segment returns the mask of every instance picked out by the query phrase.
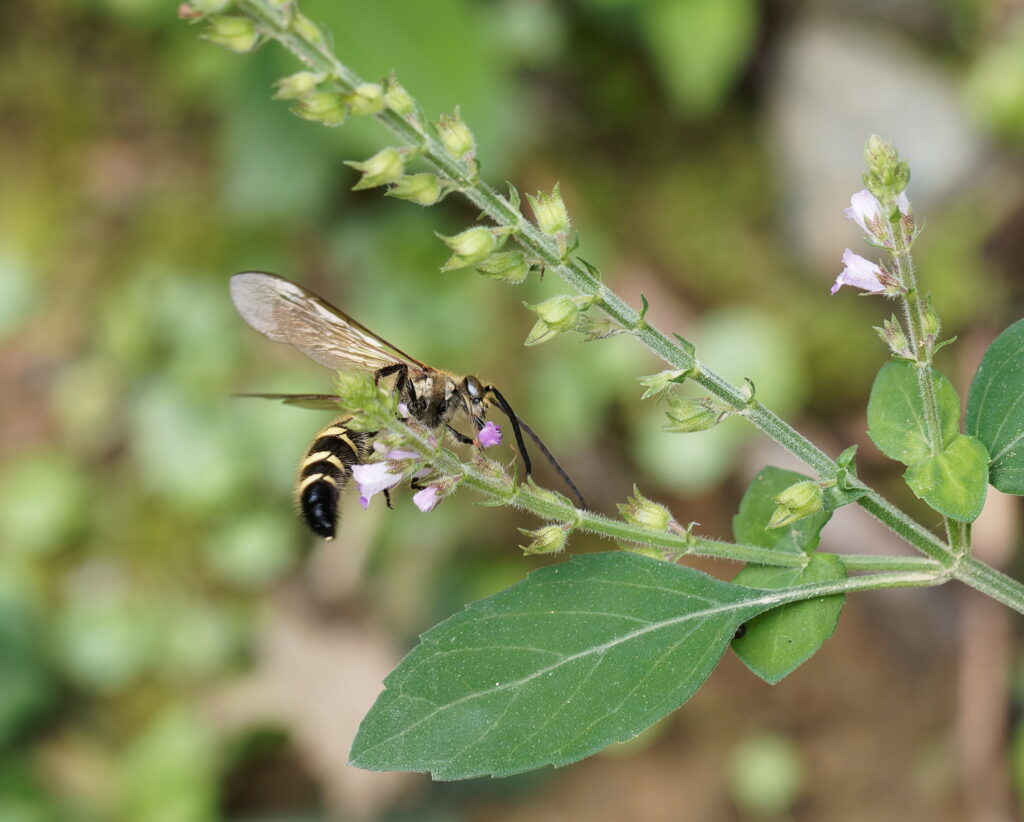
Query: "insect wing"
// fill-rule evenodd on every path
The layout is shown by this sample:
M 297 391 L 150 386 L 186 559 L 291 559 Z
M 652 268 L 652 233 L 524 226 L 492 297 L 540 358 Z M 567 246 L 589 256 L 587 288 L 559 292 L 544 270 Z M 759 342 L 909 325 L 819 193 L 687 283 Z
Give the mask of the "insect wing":
M 273 341 L 288 343 L 325 367 L 335 370 L 355 369 L 373 371 L 398 363 L 424 368 L 423 364 L 398 349 L 320 297 L 290 281 L 275 275 L 259 272 L 246 272 L 232 276 L 230 283 L 231 295 L 236 308 L 247 323 Z
M 240 393 L 232 395 L 241 398 L 259 398 L 277 400 L 289 405 L 316 410 L 338 410 L 339 399 L 336 395 L 322 394 L 293 394 L 271 393 Z

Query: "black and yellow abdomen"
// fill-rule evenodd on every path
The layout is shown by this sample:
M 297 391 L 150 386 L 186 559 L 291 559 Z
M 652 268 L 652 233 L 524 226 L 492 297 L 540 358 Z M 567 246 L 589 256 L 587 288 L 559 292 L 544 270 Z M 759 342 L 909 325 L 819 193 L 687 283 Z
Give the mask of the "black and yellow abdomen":
M 350 431 L 343 424 L 344 420 L 338 419 L 319 432 L 301 464 L 296 489 L 297 502 L 303 519 L 312 531 L 326 540 L 334 539 L 340 496 L 352 473 L 351 466 L 363 462 L 369 454 L 372 435 Z

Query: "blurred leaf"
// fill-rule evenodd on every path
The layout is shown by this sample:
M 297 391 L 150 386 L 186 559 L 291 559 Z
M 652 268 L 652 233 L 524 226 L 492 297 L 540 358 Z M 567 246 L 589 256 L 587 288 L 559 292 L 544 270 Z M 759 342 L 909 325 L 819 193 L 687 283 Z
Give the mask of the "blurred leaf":
M 63 822 L 68 819 L 69 809 L 59 808 L 48 787 L 44 785 L 35 772 L 28 753 L 18 755 L 0 756 L 0 818 L 5 822 Z
M 385 681 L 386 688 L 362 723 L 351 752 L 352 764 L 368 769 L 430 771 L 436 779 L 459 779 L 486 774 L 502 776 L 548 765 L 566 765 L 617 741 L 628 740 L 689 699 L 716 665 L 738 626 L 765 608 L 754 591 L 725 583 L 691 569 L 627 553 L 579 555 L 566 563 L 541 569 L 508 590 L 474 604 L 422 635 L 420 643 Z
M 207 565 L 218 579 L 238 586 L 255 589 L 264 587 L 293 565 L 297 557 L 296 548 L 297 543 L 296 532 L 290 512 L 282 505 L 280 510 L 264 511 L 253 511 L 243 518 L 210 535 L 204 545 L 204 558 Z
M 787 818 L 805 786 L 806 771 L 799 746 L 789 739 L 780 735 L 763 733 L 747 737 L 738 744 L 732 755 L 729 767 L 730 792 L 737 805 L 747 814 L 755 818 Z
M 732 643 L 732 648 L 752 672 L 770 684 L 776 684 L 814 654 L 833 633 L 845 600 L 842 594 L 787 604 L 762 614 L 747 622 L 744 634 Z M 760 589 L 780 589 L 818 582 L 840 581 L 846 578 L 847 572 L 840 558 L 832 554 L 814 553 L 804 568 L 783 568 L 751 565 L 742 569 L 733 579 L 733 583 Z
M 142 731 L 120 758 L 121 770 L 119 777 L 118 818 L 140 822 L 214 822 L 220 817 L 217 811 L 217 774 L 214 741 L 210 724 L 202 720 L 189 709 L 174 706 L 163 709 Z
M 992 31 L 993 39 L 987 43 L 983 41 L 981 49 L 966 78 L 966 88 L 968 99 L 974 109 L 995 133 L 1003 137 L 1022 143 L 1024 139 L 1024 24 L 1018 19 L 1015 24 L 996 28 Z
M 906 362 L 889 362 L 879 371 L 872 388 L 867 410 L 868 434 L 884 455 L 908 465 L 912 465 L 930 456 L 923 406 L 917 381 L 916 366 Z M 956 391 L 946 377 L 933 369 L 936 382 L 936 397 L 944 445 L 949 445 L 959 433 L 960 403 Z
M 7 463 L 0 478 L 0 555 L 21 551 L 29 553 L 43 553 L 59 549 L 70 535 L 85 525 L 90 484 L 83 469 L 75 463 L 61 450 L 47 448 L 23 454 Z
M 758 4 L 752 0 L 647 0 L 640 3 L 644 33 L 656 65 L 676 107 L 687 114 L 696 117 L 707 117 L 720 108 L 747 61 L 755 42 L 758 23 Z
M 0 679 L 0 751 L 8 747 L 22 730 L 50 706 L 55 696 L 54 683 L 44 657 L 45 642 L 38 616 L 23 604 L 12 600 L 0 599 L 0 671 L 4 671 Z M 7 819 L 0 809 L 0 818 Z
M 967 402 L 965 428 L 967 433 L 978 438 L 987 448 L 991 458 L 989 482 L 1001 492 L 1024 495 L 1024 320 L 1018 320 L 999 335 L 986 351 L 970 386 Z
M 829 512 L 823 511 L 799 520 L 786 527 L 771 529 L 766 527 L 778 505 L 773 498 L 792 485 L 810 478 L 799 473 L 768 465 L 752 480 L 742 498 L 738 512 L 733 519 L 733 533 L 737 542 L 796 553 L 812 553 L 820 542 L 820 532 L 830 518 Z M 756 587 L 770 587 L 741 582 Z
M 27 260 L 12 248 L 0 247 L 0 340 L 12 333 L 29 320 L 41 301 L 39 283 Z
M 989 455 L 984 445 L 976 438 L 958 434 L 942 453 L 928 457 L 908 467 L 904 477 L 915 494 L 945 516 L 964 522 L 971 522 L 980 515 L 986 495 L 988 476 Z

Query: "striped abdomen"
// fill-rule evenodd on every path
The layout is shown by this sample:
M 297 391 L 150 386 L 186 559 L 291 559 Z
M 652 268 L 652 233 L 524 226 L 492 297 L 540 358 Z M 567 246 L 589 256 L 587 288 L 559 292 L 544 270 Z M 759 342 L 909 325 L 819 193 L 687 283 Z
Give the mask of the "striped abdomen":
M 329 425 L 318 434 L 301 464 L 296 492 L 300 511 L 303 519 L 311 530 L 322 538 L 329 540 L 334 538 L 340 497 L 346 483 L 351 475 L 351 465 L 363 462 L 368 455 L 372 435 L 364 433 L 353 432 L 344 427 L 340 419 Z

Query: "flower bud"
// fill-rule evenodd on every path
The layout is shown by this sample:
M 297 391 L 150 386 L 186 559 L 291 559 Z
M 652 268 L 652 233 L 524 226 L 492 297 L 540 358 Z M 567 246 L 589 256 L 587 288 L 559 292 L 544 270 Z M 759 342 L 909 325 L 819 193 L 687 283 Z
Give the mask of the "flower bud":
M 527 346 L 540 344 L 549 340 L 558 334 L 574 330 L 579 322 L 581 309 L 586 309 L 593 302 L 592 298 L 559 295 L 534 305 L 523 303 L 526 307 L 535 312 L 539 318 L 531 330 L 525 342 Z
M 303 71 L 278 80 L 274 85 L 275 91 L 273 99 L 282 100 L 295 99 L 306 95 L 315 90 L 317 86 L 325 80 L 328 75 L 321 73 L 315 73 Z
M 253 50 L 260 42 L 260 36 L 253 21 L 244 17 L 222 15 L 209 18 L 208 25 L 201 37 L 217 45 L 223 46 L 237 53 L 245 53 Z
M 669 395 L 669 401 L 670 409 L 665 413 L 669 423 L 661 429 L 671 433 L 692 433 L 708 430 L 716 426 L 729 411 L 709 398 L 685 398 Z
M 816 513 L 823 509 L 823 490 L 815 481 L 805 480 L 788 487 L 774 498 L 778 505 L 766 527 L 770 529 L 785 527 L 801 519 Z
M 295 12 L 291 18 L 291 28 L 294 33 L 303 39 L 316 46 L 321 46 L 326 44 L 325 38 L 319 28 L 307 17 L 299 12 Z
M 335 392 L 338 397 L 339 413 L 351 418 L 345 424 L 347 428 L 356 432 L 381 430 L 394 420 L 397 414 L 397 396 L 392 392 L 387 391 L 375 383 L 373 375 L 354 371 L 344 371 L 339 373 L 335 383 Z
M 530 266 L 521 252 L 503 252 L 493 254 L 475 267 L 478 272 L 489 278 L 513 284 L 521 284 L 529 274 Z
M 935 311 L 930 292 L 924 299 L 923 303 L 922 318 L 922 328 L 924 336 L 933 344 L 936 340 L 941 330 L 941 320 Z
M 559 184 L 557 183 L 551 193 L 538 192 L 537 196 L 527 195 L 536 219 L 537 224 L 543 232 L 551 236 L 559 236 L 564 237 L 568 234 L 570 227 L 570 219 L 565 204 L 560 195 Z
M 894 145 L 873 134 L 868 140 L 865 147 L 865 158 L 867 169 L 863 176 L 865 186 L 881 203 L 892 205 L 897 199 L 899 194 L 906 189 L 910 179 L 909 165 L 904 161 L 900 161 Z
M 415 101 L 403 86 L 397 81 L 396 76 L 392 73 L 387 81 L 384 93 L 384 102 L 386 106 L 397 114 L 405 118 L 417 114 L 417 109 Z
M 637 378 L 646 389 L 641 398 L 645 399 L 663 392 L 673 385 L 682 383 L 688 374 L 688 371 L 682 370 L 664 370 L 656 374 L 644 376 Z
M 333 92 L 312 92 L 298 99 L 292 109 L 293 113 L 304 119 L 330 126 L 339 126 L 346 120 L 348 107 L 345 95 Z
M 519 529 L 522 533 L 531 538 L 531 542 L 525 546 L 520 546 L 524 555 L 537 554 L 548 554 L 561 552 L 564 548 L 571 530 L 571 526 L 552 524 L 535 530 Z
M 456 235 L 449 237 L 442 235 L 437 235 L 454 253 L 440 270 L 444 271 L 455 270 L 476 264 L 488 258 L 498 246 L 498 240 L 492 231 L 482 226 L 478 226 L 463 231 Z
M 898 319 L 893 314 L 891 319 L 883 321 L 883 328 L 874 327 L 882 340 L 896 357 L 907 360 L 914 360 L 915 358 Z
M 349 106 L 349 113 L 354 116 L 361 116 L 378 113 L 385 107 L 382 87 L 376 83 L 364 83 L 356 88 L 347 98 Z
M 472 156 L 475 150 L 475 137 L 462 119 L 460 113 L 457 108 L 453 115 L 442 115 L 440 121 L 434 125 L 446 150 L 459 160 Z
M 421 173 L 401 177 L 384 195 L 403 199 L 424 206 L 431 206 L 439 201 L 442 191 L 440 183 L 436 175 L 429 173 Z
M 346 161 L 345 164 L 363 173 L 361 179 L 353 186 L 353 190 L 361 190 L 396 182 L 401 178 L 404 172 L 404 160 L 400 152 L 394 148 L 385 148 L 364 162 L 358 162 Z
M 667 531 L 671 517 L 670 512 L 665 506 L 648 499 L 643 496 L 634 484 L 632 497 L 628 498 L 626 504 L 619 504 L 617 507 L 622 518 L 628 523 L 656 531 Z

